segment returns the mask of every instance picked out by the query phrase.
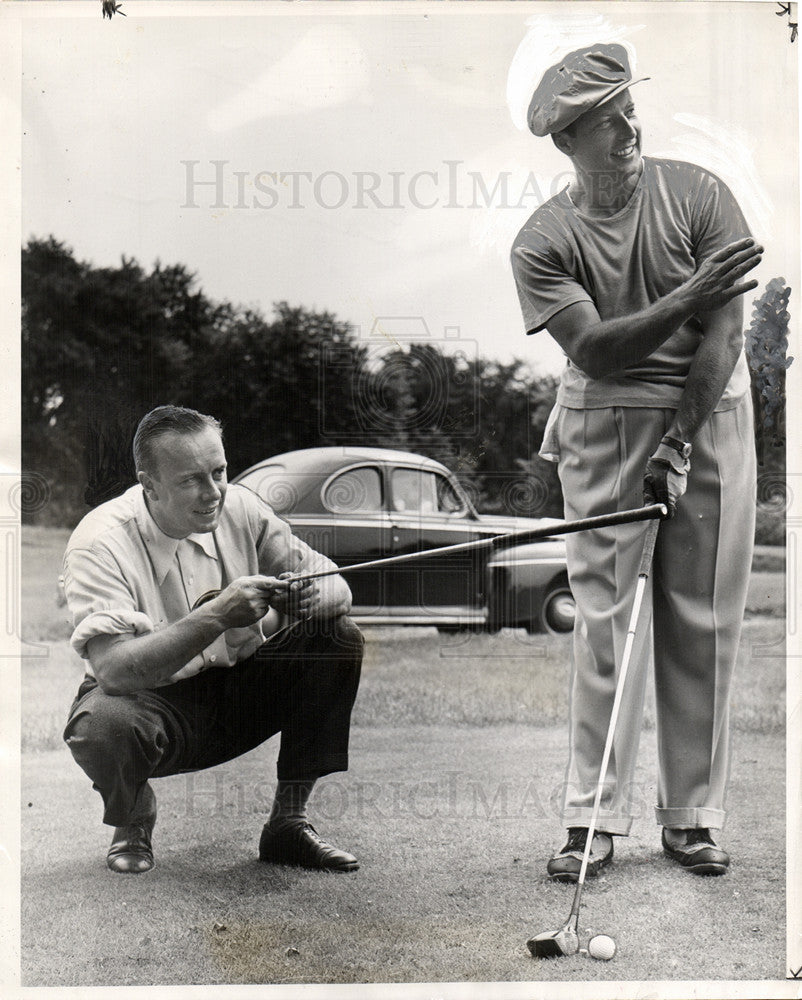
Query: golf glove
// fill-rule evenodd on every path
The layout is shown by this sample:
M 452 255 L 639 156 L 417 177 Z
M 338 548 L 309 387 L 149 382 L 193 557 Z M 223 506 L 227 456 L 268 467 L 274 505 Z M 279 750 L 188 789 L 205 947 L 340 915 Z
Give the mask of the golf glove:
M 683 459 L 675 449 L 661 443 L 647 462 L 643 489 L 644 505 L 662 503 L 667 507 L 669 518 L 674 516 L 677 503 L 687 489 L 687 474 L 690 469 L 689 459 Z

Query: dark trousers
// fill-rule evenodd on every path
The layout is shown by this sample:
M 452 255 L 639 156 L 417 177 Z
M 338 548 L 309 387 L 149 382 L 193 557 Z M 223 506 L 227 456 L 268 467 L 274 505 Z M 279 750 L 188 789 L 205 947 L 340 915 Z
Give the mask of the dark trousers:
M 210 768 L 255 748 L 276 733 L 282 732 L 276 775 L 283 780 L 306 780 L 347 769 L 350 717 L 359 682 L 363 647 L 362 633 L 350 619 L 344 617 L 322 622 L 300 622 L 269 640 L 253 656 L 232 667 L 214 668 L 167 686 L 114 696 L 104 694 L 93 677 L 85 678 L 72 705 L 64 737 L 74 757 L 104 799 L 104 823 L 121 826 L 140 820 L 151 807 L 143 793 L 148 779 Z

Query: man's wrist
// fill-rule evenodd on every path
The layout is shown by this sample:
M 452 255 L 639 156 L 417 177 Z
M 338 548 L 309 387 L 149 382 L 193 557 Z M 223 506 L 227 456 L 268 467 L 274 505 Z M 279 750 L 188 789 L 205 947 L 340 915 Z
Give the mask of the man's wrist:
M 684 461 L 689 461 L 692 451 L 692 446 L 690 442 L 675 436 L 666 434 L 661 440 L 661 443 L 675 450 Z
M 697 301 L 687 282 L 668 293 L 663 299 L 671 308 L 680 325 L 692 316 L 697 311 L 698 307 Z
M 196 626 L 204 636 L 213 632 L 212 640 L 232 626 L 227 623 L 225 612 L 219 593 L 209 598 L 201 604 L 196 604 L 191 613 Z

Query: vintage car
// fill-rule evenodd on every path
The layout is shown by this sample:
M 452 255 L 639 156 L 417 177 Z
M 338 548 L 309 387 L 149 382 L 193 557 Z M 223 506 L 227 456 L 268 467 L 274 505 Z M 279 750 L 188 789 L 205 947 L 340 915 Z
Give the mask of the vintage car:
M 435 626 L 443 630 L 466 628 L 495 631 L 503 627 L 523 627 L 532 632 L 564 633 L 572 630 L 575 610 L 567 576 L 564 538 L 557 536 L 505 548 L 483 546 L 369 569 L 346 571 L 349 565 L 391 556 L 424 551 L 549 526 L 554 520 L 478 514 L 455 476 L 441 463 L 417 454 L 380 448 L 322 447 L 288 452 L 263 460 L 235 477 L 233 481 L 252 489 L 292 526 L 295 533 L 342 568 L 353 593 L 353 616 L 360 625 L 398 625 Z

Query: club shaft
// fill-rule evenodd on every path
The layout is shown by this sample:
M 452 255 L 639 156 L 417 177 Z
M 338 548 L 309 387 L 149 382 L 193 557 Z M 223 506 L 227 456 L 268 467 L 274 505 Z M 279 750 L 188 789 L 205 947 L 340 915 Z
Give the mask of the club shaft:
M 663 504 L 653 504 L 639 508 L 570 521 L 556 522 L 544 527 L 510 534 L 502 534 L 483 539 L 380 558 L 324 571 L 299 575 L 291 579 L 303 581 L 360 570 L 386 566 L 449 554 L 487 549 L 500 549 L 548 537 L 628 523 L 650 520 L 656 524 L 658 519 L 665 517 L 667 512 Z
M 615 695 L 598 779 L 591 818 L 588 826 L 586 843 L 569 921 L 578 921 L 579 906 L 600 809 L 603 792 L 619 714 L 622 701 L 644 594 L 652 560 L 659 522 L 653 521 L 647 528 L 629 624 L 616 685 Z

